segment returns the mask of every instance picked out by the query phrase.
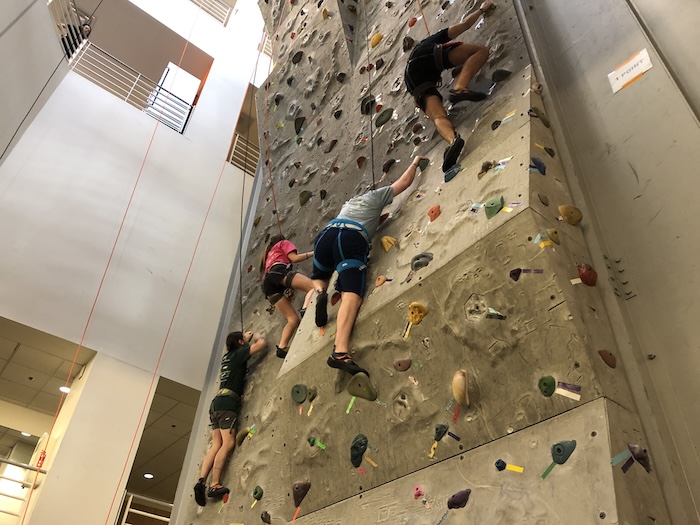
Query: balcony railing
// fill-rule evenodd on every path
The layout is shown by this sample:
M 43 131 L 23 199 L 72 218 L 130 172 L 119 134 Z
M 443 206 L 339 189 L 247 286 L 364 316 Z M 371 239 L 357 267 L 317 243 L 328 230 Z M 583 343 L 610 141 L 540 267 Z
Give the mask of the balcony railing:
M 125 492 L 120 516 L 117 520 L 115 525 L 130 525 L 129 521 L 130 517 L 139 516 L 139 521 L 143 523 L 143 517 L 150 523 L 156 524 L 163 523 L 169 523 L 173 505 L 168 503 L 131 493 Z
M 254 175 L 260 154 L 260 150 L 258 146 L 252 142 L 248 141 L 245 137 L 235 132 L 231 150 L 231 154 L 229 160 L 233 165 L 239 168 L 249 175 Z
M 0 458 L 0 466 L 4 467 L 0 476 L 0 514 L 7 515 L 14 517 L 19 517 L 24 505 L 28 491 L 32 486 L 32 482 L 26 480 L 34 478 L 35 473 L 44 474 L 48 471 L 42 469 L 7 459 Z
M 219 0 L 190 0 L 208 14 L 225 26 L 229 19 L 232 9 L 229 5 Z

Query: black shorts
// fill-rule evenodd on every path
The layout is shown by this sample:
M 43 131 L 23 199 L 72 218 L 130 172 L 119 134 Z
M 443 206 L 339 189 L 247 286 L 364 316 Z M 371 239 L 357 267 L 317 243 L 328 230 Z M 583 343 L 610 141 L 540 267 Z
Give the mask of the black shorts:
M 212 429 L 231 430 L 235 428 L 238 416 L 237 412 L 229 410 L 210 410 L 209 415 Z
M 292 269 L 291 265 L 275 264 L 270 269 L 264 278 L 262 285 L 263 292 L 272 305 L 276 304 L 284 295 L 285 290 L 291 287 L 291 283 L 294 276 L 298 273 Z
M 417 54 L 418 58 L 410 60 L 405 70 L 404 79 L 410 94 L 413 95 L 416 106 L 425 111 L 425 98 L 430 95 L 437 96 L 442 102 L 443 98 L 437 88 L 440 81 L 440 75 L 443 70 L 455 68 L 457 66 L 451 63 L 448 56 L 450 50 L 460 45 L 462 42 L 449 42 L 442 44 L 442 69 L 438 68 L 435 62 L 434 49 L 437 44 L 427 42 L 419 44 L 412 55 Z
M 311 278 L 316 279 L 327 280 L 331 278 L 333 271 L 325 271 L 317 266 L 316 261 L 325 267 L 334 269 L 344 260 L 355 259 L 367 263 L 369 252 L 369 247 L 365 238 L 359 231 L 336 228 L 328 228 L 320 234 L 316 241 L 314 249 L 314 266 Z M 366 267 L 362 269 L 356 268 L 347 269 L 339 273 L 336 288 L 339 292 L 352 292 L 363 298 L 367 271 Z M 337 243 L 340 236 L 340 247 Z M 340 248 L 342 246 L 342 256 Z

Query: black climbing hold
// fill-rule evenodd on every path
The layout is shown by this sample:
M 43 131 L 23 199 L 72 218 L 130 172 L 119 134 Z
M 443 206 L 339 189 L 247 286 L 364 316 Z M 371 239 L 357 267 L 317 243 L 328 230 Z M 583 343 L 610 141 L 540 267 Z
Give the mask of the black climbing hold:
M 295 507 L 299 507 L 305 497 L 308 493 L 311 487 L 311 483 L 307 481 L 303 481 L 301 482 L 295 482 L 292 489 L 294 502 Z
M 543 175 L 546 175 L 546 166 L 544 162 L 538 157 L 532 157 L 531 160 L 530 168 L 533 168 Z
M 263 511 L 261 514 L 261 520 L 268 525 L 272 523 L 270 514 L 266 511 Z
M 389 159 L 383 164 L 382 169 L 383 173 L 387 173 L 388 174 L 390 170 L 396 162 L 396 160 L 394 159 Z
M 402 47 L 403 45 L 403 51 L 406 52 L 411 49 L 412 49 L 415 44 L 415 40 L 409 36 L 405 36 L 407 37 L 404 37 Z
M 393 2 L 389 1 L 388 0 L 385 4 L 386 7 L 388 8 L 392 8 L 394 6 Z
M 332 151 L 332 150 L 335 146 L 337 144 L 337 140 L 335 139 L 334 139 L 330 141 L 324 150 L 324 153 L 328 153 Z
M 414 137 L 413 142 L 413 144 L 417 146 L 418 145 L 421 143 L 421 138 L 417 136 L 418 137 Z
M 385 63 L 385 61 L 381 58 L 379 58 L 376 63 L 375 65 L 377 70 L 379 70 Z
M 349 12 L 355 14 L 357 11 L 357 7 L 351 4 L 347 6 Z M 355 31 L 354 30 L 353 26 L 349 25 L 349 26 L 351 29 L 351 31 Z
M 555 157 L 555 152 L 552 148 L 548 147 L 544 147 L 545 152 L 553 158 Z
M 648 455 L 647 450 L 641 446 L 636 444 L 628 443 L 628 447 L 634 459 L 642 465 L 648 473 L 651 473 L 650 459 Z
M 542 194 L 539 194 L 538 192 L 538 197 L 542 203 L 543 204 L 546 206 L 549 206 L 549 201 L 547 196 Z
M 506 462 L 501 459 L 498 459 L 495 463 L 497 470 L 502 471 L 506 469 Z
M 294 122 L 295 132 L 298 136 L 302 130 L 305 122 L 305 117 L 297 117 Z
M 538 383 L 538 387 L 543 395 L 546 397 L 551 397 L 555 390 L 556 386 L 556 382 L 553 376 L 544 376 L 540 378 Z
M 502 69 L 498 69 L 494 71 L 493 72 L 491 78 L 492 82 L 500 82 L 506 79 L 512 74 L 510 71 Z
M 532 117 L 539 118 L 544 125 L 548 128 L 550 127 L 550 123 L 548 119 L 543 110 L 542 110 L 537 107 L 533 106 L 529 111 L 528 109 L 528 115 Z
M 471 493 L 471 489 L 466 489 L 453 494 L 448 500 L 448 509 L 452 509 L 461 508 L 465 507 L 469 499 Z
M 362 65 L 359 70 L 360 75 L 365 73 L 367 68 L 365 67 L 367 66 Z
M 353 33 L 354 33 L 354 26 L 350 25 L 348 25 L 349 30 Z M 353 12 L 352 9 L 351 12 Z
M 437 424 L 435 427 L 435 431 L 434 440 L 436 441 L 440 441 L 446 434 L 449 428 L 450 427 L 446 424 Z
M 346 73 L 342 72 L 338 72 L 335 77 L 336 79 L 339 83 L 343 83 L 346 77 Z
M 368 95 L 363 98 L 361 102 L 361 113 L 364 115 L 369 115 L 373 111 L 376 104 L 376 100 L 374 96 Z
M 576 447 L 576 440 L 564 440 L 566 441 L 561 441 L 553 445 L 551 450 L 552 458 L 555 463 L 560 465 L 565 463 L 569 458 L 575 449 Z
M 491 129 L 495 131 L 501 124 L 501 120 L 496 120 L 492 123 L 491 128 Z
M 340 110 L 336 110 L 333 115 L 335 117 L 333 118 L 339 119 L 342 114 L 342 110 L 338 109 Z
M 276 94 L 274 100 L 275 105 L 279 105 L 279 104 L 284 97 L 282 94 Z
M 292 62 L 293 64 L 297 64 L 301 61 L 303 57 L 303 52 L 301 51 L 299 51 L 295 53 L 292 58 Z
M 424 127 L 421 123 L 415 123 L 412 128 L 412 132 L 415 133 L 420 133 L 422 130 L 423 132 Z
M 414 272 L 418 270 L 429 265 L 433 258 L 433 254 L 429 252 L 422 252 L 412 258 L 411 264 L 411 268 Z
M 368 445 L 368 441 L 367 437 L 362 434 L 358 434 L 353 440 L 351 446 L 351 462 L 354 467 L 359 467 L 362 462 L 363 456 L 367 449 Z
M 450 2 L 451 1 L 447 0 L 441 5 L 441 9 L 443 10 L 447 9 L 448 6 L 449 8 Z
M 311 102 L 310 105 L 311 111 L 316 110 L 317 107 L 315 103 L 313 102 Z
M 418 168 L 422 171 L 424 171 L 427 167 L 429 164 L 430 160 L 427 158 L 423 158 L 419 161 Z
M 366 160 L 366 157 L 362 156 L 359 156 L 356 161 L 359 169 L 361 169 L 364 164 Z
M 299 199 L 300 201 L 300 205 L 304 205 L 308 202 L 312 195 L 312 192 L 308 191 L 309 190 L 305 190 L 300 193 Z
M 297 384 L 292 387 L 291 393 L 292 399 L 296 402 L 301 404 L 306 400 L 308 391 L 307 387 L 303 384 Z
M 388 122 L 392 117 L 394 113 L 393 108 L 386 108 L 376 117 L 375 122 L 375 126 L 378 128 L 382 126 Z
M 294 81 L 294 77 L 292 76 L 291 76 L 286 79 L 286 84 L 287 82 L 288 86 L 291 86 Z
M 262 218 L 261 216 L 256 216 L 253 223 L 254 227 L 257 227 L 259 224 Z
M 496 163 L 492 161 L 486 161 L 482 163 L 482 164 L 480 172 L 478 174 L 479 178 L 480 178 L 485 174 L 492 168 L 493 168 Z
M 324 142 L 324 140 L 322 136 L 319 136 L 316 141 L 316 145 L 319 146 Z
M 288 184 L 288 185 L 291 189 L 295 184 L 297 181 L 295 179 L 291 179 Z
M 320 190 L 320 196 L 322 200 L 326 200 L 325 199 L 327 195 L 327 191 L 325 189 L 321 189 L 323 190 Z

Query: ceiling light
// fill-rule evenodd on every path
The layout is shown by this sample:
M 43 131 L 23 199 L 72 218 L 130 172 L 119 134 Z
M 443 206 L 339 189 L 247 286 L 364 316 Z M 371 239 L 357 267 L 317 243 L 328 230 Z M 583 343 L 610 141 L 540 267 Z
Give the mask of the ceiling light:
M 26 437 L 31 437 L 32 434 L 25 432 L 21 432 L 21 436 L 22 435 Z
M 145 473 L 144 476 L 144 478 L 149 479 L 153 479 L 154 477 L 154 475 L 150 473 Z
M 58 388 L 62 393 L 66 394 L 70 392 L 71 391 L 69 387 L 65 386 L 62 386 Z

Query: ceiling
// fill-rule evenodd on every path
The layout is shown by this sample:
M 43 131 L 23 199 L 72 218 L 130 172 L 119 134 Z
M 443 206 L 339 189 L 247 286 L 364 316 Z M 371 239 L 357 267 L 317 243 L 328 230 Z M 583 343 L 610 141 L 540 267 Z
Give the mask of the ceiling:
M 32 447 L 35 447 L 39 438 L 35 436 L 24 436 L 19 431 L 5 427 L 0 425 L 0 458 L 7 458 L 15 445 L 19 442 L 26 443 Z
M 75 366 L 71 373 L 71 364 L 78 348 L 76 344 L 4 318 L 0 318 L 0 399 L 52 416 L 57 412 L 61 394 L 58 388 L 65 385 L 70 372 L 69 385 L 96 353 L 92 350 L 83 347 L 78 354 Z
M 169 503 L 173 502 L 191 431 L 200 394 L 199 391 L 162 377 L 159 381 L 143 434 L 127 485 L 126 491 Z M 154 477 L 150 480 L 143 477 L 144 473 L 151 473 Z

